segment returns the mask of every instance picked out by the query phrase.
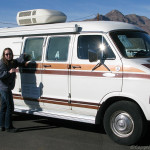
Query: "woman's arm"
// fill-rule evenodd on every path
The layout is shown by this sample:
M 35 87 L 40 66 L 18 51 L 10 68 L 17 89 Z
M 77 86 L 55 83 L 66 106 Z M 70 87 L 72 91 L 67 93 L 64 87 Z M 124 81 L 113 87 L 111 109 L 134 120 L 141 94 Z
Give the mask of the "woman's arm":
M 15 59 L 17 63 L 18 66 L 22 66 L 23 63 L 24 65 L 24 60 L 25 54 L 21 54 L 19 58 Z
M 10 73 L 7 69 L 4 63 L 0 61 L 0 79 L 5 79 L 9 77 L 10 75 Z

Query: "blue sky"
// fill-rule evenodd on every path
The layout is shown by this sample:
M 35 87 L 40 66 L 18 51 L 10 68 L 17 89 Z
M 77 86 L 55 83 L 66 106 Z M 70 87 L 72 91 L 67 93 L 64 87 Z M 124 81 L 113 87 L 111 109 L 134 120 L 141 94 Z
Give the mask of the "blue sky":
M 116 9 L 123 13 L 124 15 L 131 14 L 136 14 L 140 16 L 145 16 L 149 18 L 150 18 L 150 0 L 3 0 L 0 5 L 0 27 L 8 26 L 10 27 L 15 25 L 11 25 L 16 23 L 16 15 L 18 11 L 28 10 L 35 9 L 47 9 L 58 10 L 64 12 L 67 16 L 67 21 L 79 21 L 84 19 L 93 18 L 95 17 L 97 13 L 104 15 L 111 11 L 112 10 Z M 11 23 L 13 24 L 3 24 L 5 23 Z

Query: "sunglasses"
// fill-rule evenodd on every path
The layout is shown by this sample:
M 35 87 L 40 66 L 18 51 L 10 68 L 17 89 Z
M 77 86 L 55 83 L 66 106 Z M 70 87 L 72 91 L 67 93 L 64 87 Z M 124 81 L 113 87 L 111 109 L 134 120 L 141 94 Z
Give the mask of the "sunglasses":
M 7 53 L 4 55 L 9 56 L 7 55 L 12 55 L 12 53 Z

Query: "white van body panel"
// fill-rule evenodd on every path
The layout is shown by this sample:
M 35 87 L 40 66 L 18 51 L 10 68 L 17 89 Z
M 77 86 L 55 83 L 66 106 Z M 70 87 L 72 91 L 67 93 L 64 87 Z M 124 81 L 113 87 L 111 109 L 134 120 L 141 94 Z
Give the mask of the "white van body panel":
M 149 111 L 150 99 L 149 89 L 150 83 L 150 79 L 149 81 L 150 75 L 149 77 L 150 72 L 149 68 L 145 66 L 144 65 L 144 64 L 148 64 L 150 62 L 150 58 L 137 59 L 133 60 L 129 60 L 122 58 L 122 61 L 127 65 L 124 65 L 123 80 L 123 87 L 121 92 L 114 93 L 110 93 L 105 96 L 102 100 L 101 103 L 105 102 L 108 99 L 117 95 L 121 97 L 128 98 L 132 99 L 132 100 L 136 101 L 141 108 L 145 115 L 147 120 L 150 120 L 150 115 L 149 117 L 150 109 Z M 144 86 L 144 87 L 142 86 L 143 84 Z
M 150 60 L 149 58 L 142 58 L 144 59 L 139 59 L 132 61 L 128 61 L 128 65 L 126 66 L 125 64 L 124 69 L 125 67 L 129 68 L 125 73 L 124 71 L 123 84 L 123 93 L 124 93 L 132 98 L 136 100 L 136 101 L 141 107 L 145 114 L 147 119 L 149 120 L 150 119 L 149 112 L 150 114 L 149 109 L 150 102 L 149 87 L 150 83 L 149 76 L 150 72 L 149 68 L 144 66 L 144 64 L 148 64 Z M 132 66 L 138 69 L 134 71 L 135 72 L 130 73 L 131 66 Z M 127 65 L 126 60 L 123 60 L 125 63 Z

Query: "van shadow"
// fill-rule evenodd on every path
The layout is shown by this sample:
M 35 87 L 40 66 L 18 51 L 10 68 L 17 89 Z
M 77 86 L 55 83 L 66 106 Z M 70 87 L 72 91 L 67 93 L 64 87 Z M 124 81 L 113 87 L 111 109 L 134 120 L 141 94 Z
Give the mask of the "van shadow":
M 57 126 L 52 125 L 48 123 L 46 124 L 41 122 L 45 122 L 45 118 L 41 117 L 42 116 L 37 116 L 29 114 L 19 113 L 15 112 L 13 115 L 13 121 L 28 121 L 35 122 L 40 121 L 39 124 L 40 125 L 36 125 L 27 127 L 23 127 L 19 128 L 19 132 L 33 131 L 38 130 L 43 130 L 47 129 L 58 128 Z
M 42 111 L 42 107 L 41 109 L 38 99 L 41 97 L 42 93 L 43 85 L 41 81 L 40 82 L 41 77 L 39 75 L 38 77 L 38 73 L 40 75 L 37 69 L 36 70 L 37 66 L 37 65 L 35 61 L 31 61 L 33 62 L 30 62 L 27 66 L 20 69 L 21 86 L 22 97 L 23 97 L 25 103 L 29 108 L 28 112 L 29 111 L 31 113 L 37 111 L 35 112 L 40 111 Z M 39 82 L 39 86 L 38 84 Z
M 95 125 L 86 123 L 79 122 L 66 120 L 53 118 L 40 116 L 36 116 L 31 114 L 15 113 L 15 115 L 13 117 L 13 121 L 29 121 L 36 122 L 34 123 L 40 124 L 39 126 L 30 127 L 22 128 L 20 128 L 20 130 L 21 132 L 35 130 L 49 129 L 54 128 L 66 128 L 78 130 L 84 131 L 97 133 L 104 134 L 105 134 L 105 133 L 104 129 L 99 127 L 99 125 Z M 40 125 L 41 125 L 41 123 L 42 125 L 41 127 Z

